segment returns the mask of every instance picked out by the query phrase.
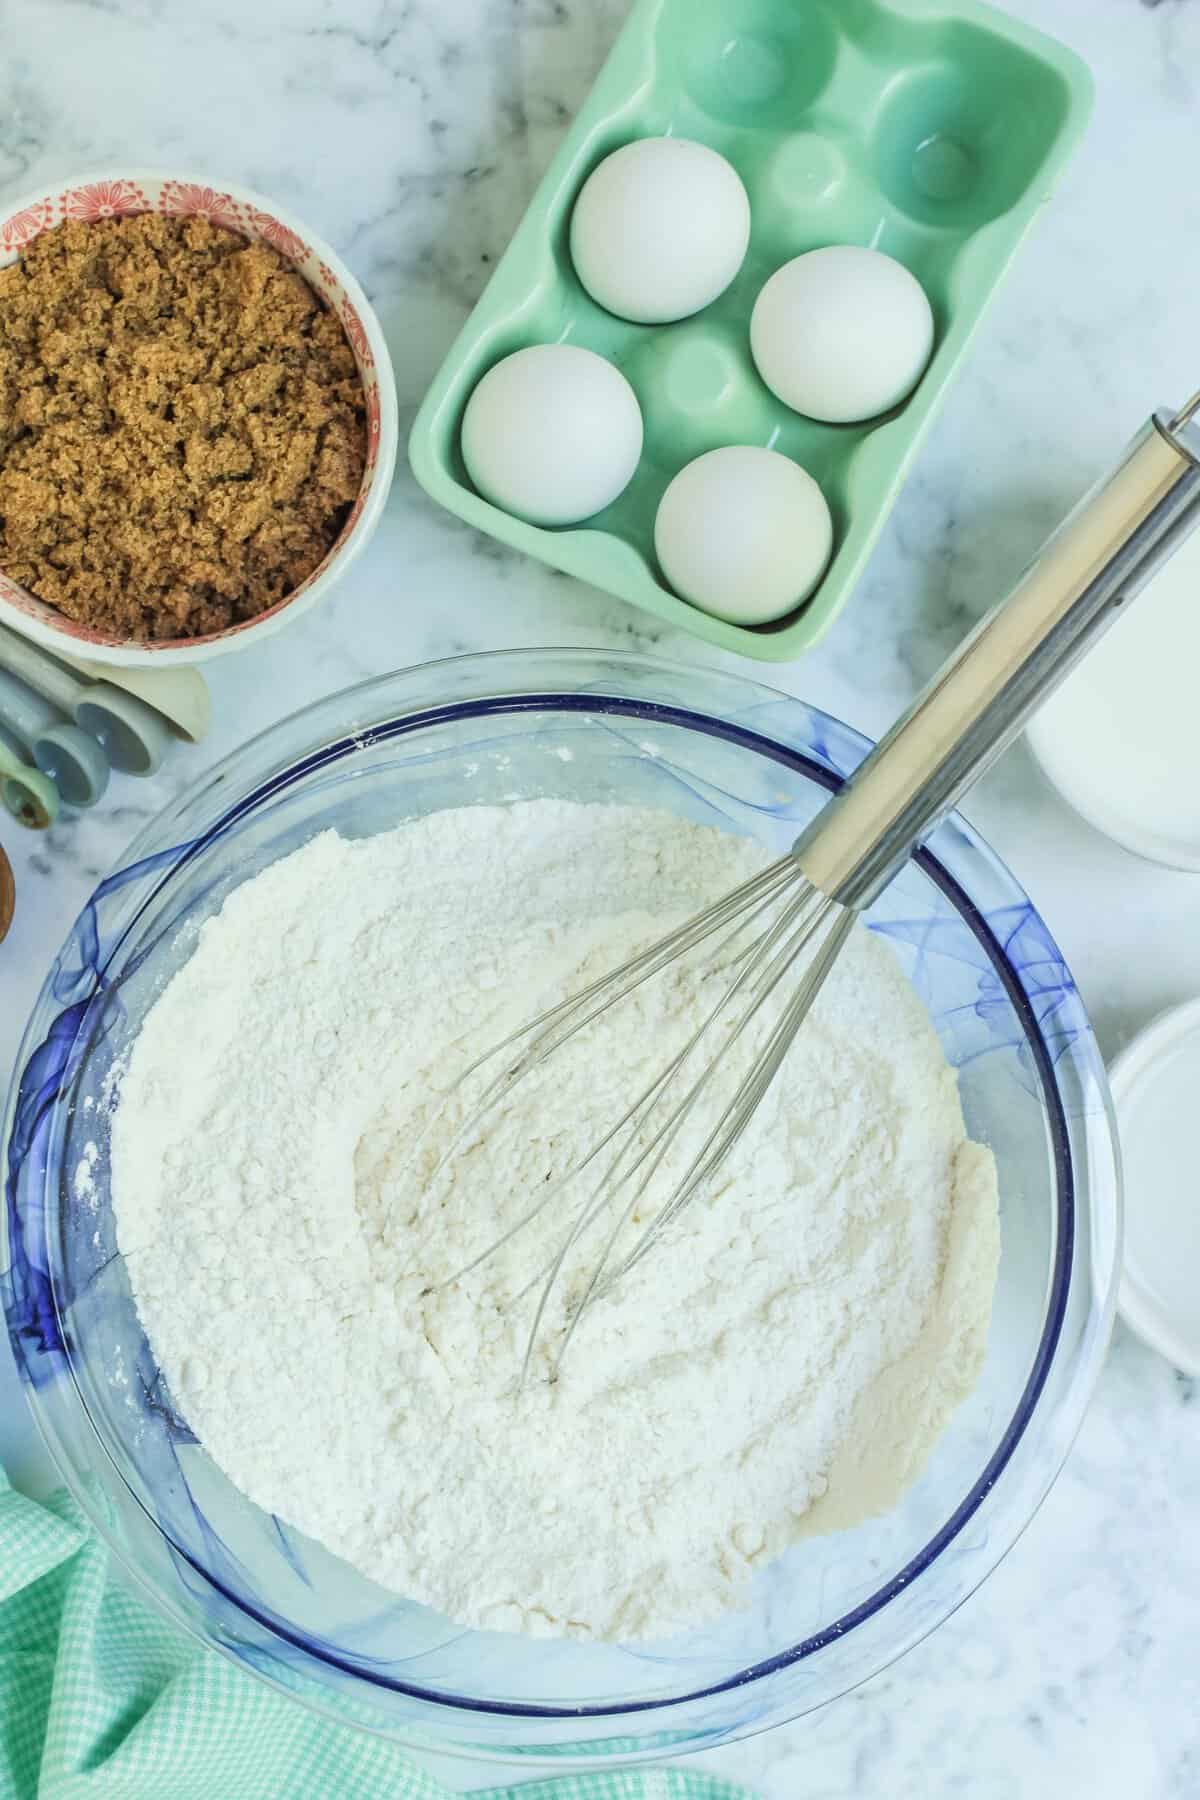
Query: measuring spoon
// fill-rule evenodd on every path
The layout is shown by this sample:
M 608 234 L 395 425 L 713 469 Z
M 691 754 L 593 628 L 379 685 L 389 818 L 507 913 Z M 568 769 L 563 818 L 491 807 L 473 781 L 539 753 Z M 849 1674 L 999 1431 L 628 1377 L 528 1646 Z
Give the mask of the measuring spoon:
M 13 749 L 5 736 L 0 735 L 0 802 L 8 813 L 21 824 L 32 829 L 47 829 L 58 815 L 60 801 L 58 792 L 52 781 L 35 768 L 31 766 Z
M 63 799 L 72 806 L 85 809 L 98 801 L 108 784 L 109 766 L 102 749 L 93 737 L 76 725 L 63 722 L 56 708 L 0 667 L 0 727 L 13 750 L 28 749 L 40 771 L 53 781 Z
M 104 681 L 90 682 L 79 679 L 42 651 L 0 625 L 0 666 L 19 678 L 74 719 L 99 742 L 113 768 L 135 775 L 150 775 L 159 768 L 169 743 L 169 731 L 163 718 L 144 702 Z
M 89 682 L 103 681 L 133 695 L 165 719 L 174 736 L 191 743 L 199 743 L 210 729 L 210 696 L 203 676 L 195 668 L 167 668 L 115 667 L 81 658 L 56 648 L 53 654 L 56 660 Z

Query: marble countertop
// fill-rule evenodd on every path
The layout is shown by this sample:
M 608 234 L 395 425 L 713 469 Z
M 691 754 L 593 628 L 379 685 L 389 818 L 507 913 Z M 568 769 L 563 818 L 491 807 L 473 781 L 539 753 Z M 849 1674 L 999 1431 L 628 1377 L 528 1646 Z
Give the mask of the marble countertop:
M 88 168 L 130 162 L 244 181 L 281 200 L 339 248 L 374 298 L 392 345 L 405 430 L 424 388 L 483 284 L 618 27 L 624 0 L 222 0 L 9 0 L 0 19 L 0 203 Z M 750 670 L 878 734 L 1152 408 L 1200 387 L 1196 300 L 1200 277 L 1200 0 L 1013 0 L 1012 8 L 1078 47 L 1098 77 L 1098 110 L 1090 135 L 987 318 L 856 596 L 821 647 L 796 666 Z M 820 1716 L 702 1759 L 775 1800 L 1063 1796 L 1065 1800 L 1186 1800 L 1200 1794 L 1200 1687 L 1194 1646 L 1200 1587 L 1200 1394 L 1119 1326 L 1095 1401 L 1065 1473 L 1020 1543 L 975 1599 L 902 1662 Z M 329 603 L 271 643 L 210 667 L 216 723 L 210 740 L 146 783 L 117 778 L 101 809 L 64 819 L 42 838 L 0 826 L 17 877 L 17 920 L 0 954 L 0 1070 L 6 1070 L 45 969 L 79 907 L 140 824 L 212 760 L 285 713 L 366 674 L 467 650 L 552 643 L 634 647 L 699 661 L 719 658 L 647 616 L 507 552 L 431 506 L 402 466 L 379 536 Z M 1160 1009 L 1200 993 L 1200 878 L 1152 869 L 1109 844 L 1068 813 L 1018 745 L 972 798 L 967 811 L 1023 881 L 1065 950 L 1110 1056 Z M 5 1349 L 0 1352 L 0 1452 L 19 1482 L 37 1492 L 53 1479 L 28 1426 Z

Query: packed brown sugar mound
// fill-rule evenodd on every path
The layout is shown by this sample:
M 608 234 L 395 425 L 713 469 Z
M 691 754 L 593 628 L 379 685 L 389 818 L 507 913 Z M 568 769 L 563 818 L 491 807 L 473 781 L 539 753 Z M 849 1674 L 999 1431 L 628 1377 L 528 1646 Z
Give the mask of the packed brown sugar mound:
M 77 622 L 116 636 L 162 640 L 205 635 L 254 617 L 294 591 L 329 551 L 360 489 L 366 449 L 364 398 L 352 353 L 340 322 L 276 251 L 198 219 L 141 216 L 90 223 L 68 222 L 35 240 L 18 263 L 0 272 L 0 570 Z

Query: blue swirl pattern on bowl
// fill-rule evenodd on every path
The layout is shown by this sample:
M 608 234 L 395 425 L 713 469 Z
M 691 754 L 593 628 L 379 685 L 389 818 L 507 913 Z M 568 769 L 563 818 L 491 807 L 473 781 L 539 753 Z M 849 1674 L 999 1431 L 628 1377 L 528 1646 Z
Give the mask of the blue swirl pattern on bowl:
M 957 1070 L 970 1128 L 993 1146 L 1001 1173 L 1004 1257 L 984 1380 L 898 1509 L 853 1531 L 806 1539 L 757 1579 L 752 1610 L 657 1646 L 595 1646 L 474 1633 L 379 1588 L 242 1497 L 213 1466 L 175 1405 L 138 1320 L 107 1197 L 107 1098 L 143 1015 L 229 889 L 330 823 L 355 836 L 446 806 L 544 795 L 664 807 L 784 849 L 866 750 L 866 741 L 833 719 L 742 679 L 594 652 L 520 652 L 462 659 L 364 685 L 270 731 L 209 775 L 142 836 L 128 865 L 99 886 L 55 964 L 29 1028 L 8 1128 L 3 1295 L 13 1346 L 48 1446 L 99 1529 L 161 1604 L 209 1644 L 321 1710 L 437 1749 L 503 1757 L 612 1762 L 720 1741 L 813 1708 L 866 1677 L 946 1616 L 1004 1553 L 1044 1493 L 1075 1431 L 1108 1336 L 1120 1208 L 1106 1087 L 1091 1030 L 1061 954 L 1024 894 L 965 823 L 948 821 L 870 916 L 908 971 Z

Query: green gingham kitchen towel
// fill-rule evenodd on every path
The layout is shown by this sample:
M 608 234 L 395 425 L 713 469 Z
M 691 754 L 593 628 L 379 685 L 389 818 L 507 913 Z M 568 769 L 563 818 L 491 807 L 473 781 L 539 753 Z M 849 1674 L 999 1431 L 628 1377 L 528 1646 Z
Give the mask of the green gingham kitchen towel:
M 42 1507 L 13 1490 L 0 1471 L 0 1797 L 4 1800 L 449 1800 L 449 1792 L 397 1748 L 358 1731 L 325 1723 L 300 1706 L 240 1672 L 108 1578 L 107 1553 L 64 1492 Z M 573 1775 L 489 1790 L 476 1800 L 670 1800 L 748 1800 L 746 1789 L 677 1768 Z

